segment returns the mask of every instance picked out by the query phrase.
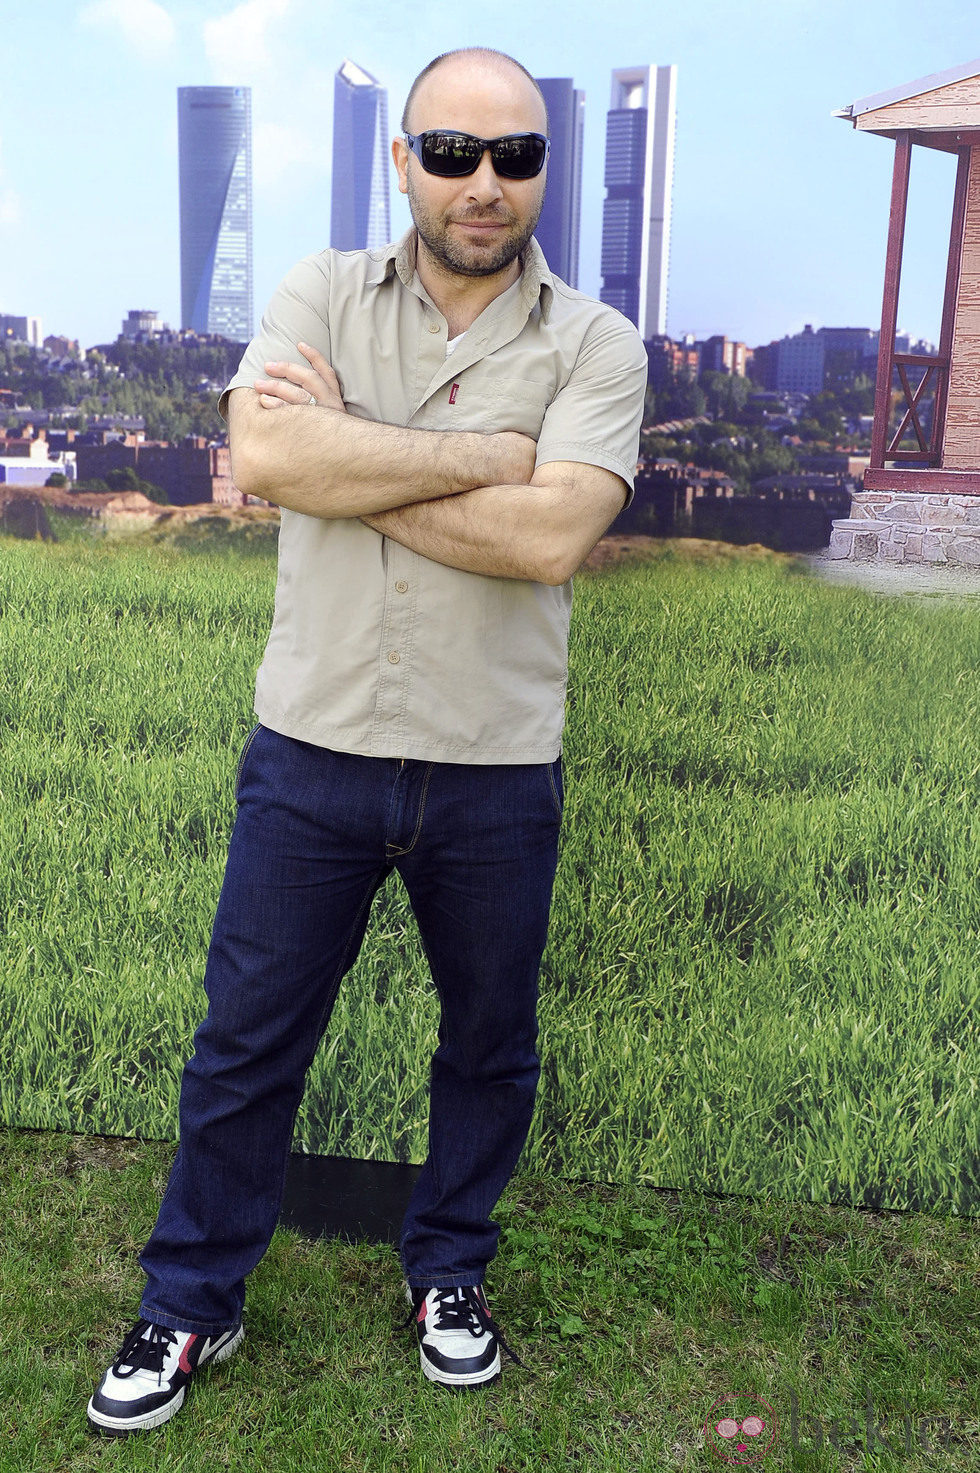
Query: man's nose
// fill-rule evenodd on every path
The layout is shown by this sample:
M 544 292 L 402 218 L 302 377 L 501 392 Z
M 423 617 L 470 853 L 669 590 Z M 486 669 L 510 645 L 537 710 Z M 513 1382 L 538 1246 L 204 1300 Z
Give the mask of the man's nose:
M 493 167 L 490 151 L 485 149 L 475 173 L 469 177 L 469 194 L 475 199 L 485 202 L 499 198 L 502 192 L 499 179 Z

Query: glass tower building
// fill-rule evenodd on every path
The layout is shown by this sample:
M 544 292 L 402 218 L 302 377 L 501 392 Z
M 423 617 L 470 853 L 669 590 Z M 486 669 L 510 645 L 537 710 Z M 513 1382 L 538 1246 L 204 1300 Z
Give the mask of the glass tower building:
M 330 245 L 339 250 L 370 249 L 385 246 L 390 240 L 388 128 L 387 91 L 369 74 L 350 60 L 345 60 L 335 75 Z
M 535 234 L 553 273 L 572 287 L 578 287 L 579 246 L 581 203 L 582 156 L 585 92 L 575 89 L 571 78 L 540 79 L 536 81 L 545 99 L 548 114 L 551 145 L 544 202 Z
M 617 308 L 635 323 L 645 340 L 666 333 L 670 217 L 675 128 L 676 66 L 626 68 L 613 71 L 611 108 L 607 116 L 605 172 L 606 199 L 604 203 L 601 258 L 601 300 Z
M 246 343 L 253 332 L 252 277 L 251 91 L 250 87 L 179 87 L 178 94 L 181 285 L 181 327 Z

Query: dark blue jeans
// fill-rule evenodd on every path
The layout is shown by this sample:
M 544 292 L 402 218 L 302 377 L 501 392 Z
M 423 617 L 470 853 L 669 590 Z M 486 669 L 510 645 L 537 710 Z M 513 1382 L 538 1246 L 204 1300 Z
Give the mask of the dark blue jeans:
M 546 940 L 563 796 L 560 764 L 470 765 L 345 754 L 295 740 L 258 726 L 244 747 L 237 780 L 237 815 L 204 978 L 209 1006 L 183 1074 L 180 1101 L 180 1145 L 155 1228 L 140 1260 L 148 1280 L 140 1314 L 172 1328 L 206 1334 L 238 1324 L 244 1301 L 244 1280 L 265 1252 L 277 1224 L 294 1121 L 311 1061 L 328 1022 L 341 979 L 357 958 L 373 898 L 394 868 L 406 886 L 441 1006 L 437 1048 L 430 1063 L 429 1152 L 406 1213 L 400 1253 L 407 1281 L 416 1288 L 481 1283 L 500 1231 L 489 1217 L 517 1162 L 529 1128 L 538 1076 L 536 1004 L 539 967 Z

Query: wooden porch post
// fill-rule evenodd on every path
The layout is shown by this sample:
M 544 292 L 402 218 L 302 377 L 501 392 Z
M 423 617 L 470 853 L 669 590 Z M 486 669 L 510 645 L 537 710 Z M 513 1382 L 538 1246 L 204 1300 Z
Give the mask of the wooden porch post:
M 896 331 L 911 152 L 911 132 L 907 129 L 897 132 L 891 201 L 881 325 L 879 344 L 870 467 L 883 468 L 890 416 L 892 368 Z
M 938 351 L 940 361 L 945 367 L 940 370 L 934 410 L 935 429 L 932 440 L 939 450 L 939 464 L 943 465 L 943 451 L 956 304 L 959 287 L 960 268 L 971 158 L 971 148 L 965 147 L 958 150 L 958 164 L 954 194 L 940 341 Z

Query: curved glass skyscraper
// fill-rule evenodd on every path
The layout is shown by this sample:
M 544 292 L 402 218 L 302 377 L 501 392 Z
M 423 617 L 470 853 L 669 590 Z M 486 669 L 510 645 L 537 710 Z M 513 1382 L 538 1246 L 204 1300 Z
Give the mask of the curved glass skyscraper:
M 382 247 L 390 241 L 387 91 L 373 77 L 350 60 L 345 60 L 335 75 L 333 131 L 333 155 L 330 243 L 334 249 L 347 250 Z
M 178 92 L 181 280 L 181 327 L 245 342 L 252 337 L 251 128 L 251 91 L 250 87 L 179 87 Z

